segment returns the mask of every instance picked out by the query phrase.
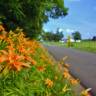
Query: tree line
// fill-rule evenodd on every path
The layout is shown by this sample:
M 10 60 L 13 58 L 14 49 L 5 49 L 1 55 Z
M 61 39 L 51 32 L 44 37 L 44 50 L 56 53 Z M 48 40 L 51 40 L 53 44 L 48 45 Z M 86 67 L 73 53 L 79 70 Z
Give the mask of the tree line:
M 59 31 L 58 29 L 55 33 L 51 32 L 46 32 L 42 34 L 42 39 L 45 41 L 55 41 L 55 42 L 59 41 L 64 37 L 63 32 L 59 32 Z
M 64 37 L 64 35 L 62 31 L 60 33 L 59 29 L 59 27 L 55 33 L 51 32 L 44 32 L 42 35 L 42 39 L 46 41 L 57 41 L 55 42 L 62 40 Z M 77 40 L 81 40 L 82 39 L 81 34 L 79 31 L 75 31 L 77 32 L 72 33 L 72 36 L 75 41 Z

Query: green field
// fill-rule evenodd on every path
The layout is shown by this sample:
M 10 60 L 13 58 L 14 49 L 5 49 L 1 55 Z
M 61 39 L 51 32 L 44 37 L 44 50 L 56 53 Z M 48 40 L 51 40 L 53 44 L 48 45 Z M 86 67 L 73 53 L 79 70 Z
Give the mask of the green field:
M 73 43 L 73 46 L 71 47 L 76 48 L 82 50 L 96 53 L 96 41 L 83 41 L 79 43 Z
M 79 50 L 91 52 L 96 53 L 96 41 L 83 41 L 79 42 L 76 42 L 72 43 L 71 49 L 72 48 L 79 49 Z M 44 42 L 45 44 L 50 45 L 54 45 L 59 46 L 68 47 L 67 43 L 55 42 Z

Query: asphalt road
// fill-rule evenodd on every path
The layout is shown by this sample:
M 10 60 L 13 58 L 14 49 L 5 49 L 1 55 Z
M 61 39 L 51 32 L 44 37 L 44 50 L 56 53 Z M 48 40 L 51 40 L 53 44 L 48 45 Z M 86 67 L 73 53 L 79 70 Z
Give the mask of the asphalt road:
M 66 61 L 69 65 L 70 63 L 70 67 L 69 69 L 71 73 L 71 74 L 77 78 L 79 78 L 82 84 L 87 88 L 92 88 L 92 92 L 94 95 L 92 96 L 96 96 L 96 54 L 86 52 L 80 51 L 74 49 L 68 48 L 59 47 L 55 46 L 46 46 L 46 47 L 56 60 L 60 60 L 61 59 L 65 56 L 68 56 L 68 59 Z

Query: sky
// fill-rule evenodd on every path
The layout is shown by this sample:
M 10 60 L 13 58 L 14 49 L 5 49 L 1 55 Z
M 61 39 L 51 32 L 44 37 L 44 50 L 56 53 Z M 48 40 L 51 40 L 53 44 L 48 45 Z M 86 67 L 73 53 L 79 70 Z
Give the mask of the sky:
M 81 33 L 82 39 L 90 39 L 94 36 L 96 36 L 96 0 L 64 0 L 65 5 L 64 3 L 64 5 L 68 8 L 69 8 L 68 15 L 63 18 L 55 19 L 50 19 L 48 23 L 44 24 L 43 29 L 46 31 L 56 32 L 57 28 L 60 28 L 62 30 L 65 37 L 66 38 L 67 36 L 72 34 L 73 32 L 78 31 Z

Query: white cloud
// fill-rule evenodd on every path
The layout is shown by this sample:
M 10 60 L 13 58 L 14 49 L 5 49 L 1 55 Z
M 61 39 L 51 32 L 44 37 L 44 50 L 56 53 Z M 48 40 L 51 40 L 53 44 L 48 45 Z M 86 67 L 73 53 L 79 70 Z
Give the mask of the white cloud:
M 65 32 L 69 33 L 73 33 L 75 30 L 67 28 L 65 31 Z
M 61 28 L 58 30 L 61 31 L 65 33 L 69 33 L 70 34 L 76 31 L 76 30 L 68 28 L 65 29 Z

